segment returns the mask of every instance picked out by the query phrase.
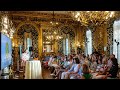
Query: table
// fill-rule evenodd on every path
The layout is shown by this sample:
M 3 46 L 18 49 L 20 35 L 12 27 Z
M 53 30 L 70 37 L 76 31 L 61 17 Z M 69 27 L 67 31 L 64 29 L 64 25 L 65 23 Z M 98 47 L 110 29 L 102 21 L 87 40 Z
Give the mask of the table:
M 34 60 L 30 61 L 26 61 L 25 72 L 25 79 L 42 79 L 42 75 L 41 62 L 38 60 Z

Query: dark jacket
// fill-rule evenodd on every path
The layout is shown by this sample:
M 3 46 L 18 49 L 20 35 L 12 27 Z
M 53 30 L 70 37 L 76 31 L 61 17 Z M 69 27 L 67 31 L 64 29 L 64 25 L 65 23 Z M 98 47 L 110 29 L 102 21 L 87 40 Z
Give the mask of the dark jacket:
M 112 65 L 111 70 L 110 68 L 109 74 L 113 75 L 109 77 L 113 78 L 116 78 L 117 76 L 118 69 L 118 65 Z

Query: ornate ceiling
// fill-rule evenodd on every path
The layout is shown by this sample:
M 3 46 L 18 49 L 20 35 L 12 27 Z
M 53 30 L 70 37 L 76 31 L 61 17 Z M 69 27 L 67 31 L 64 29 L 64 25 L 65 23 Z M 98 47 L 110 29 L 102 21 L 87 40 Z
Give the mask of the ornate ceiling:
M 36 24 L 42 27 L 43 28 L 47 28 L 51 27 L 50 21 L 52 20 L 53 16 L 53 11 L 9 11 L 9 13 L 10 17 L 13 22 L 14 25 L 16 26 L 20 23 L 24 21 L 34 22 Z M 59 23 L 58 27 L 60 25 L 61 27 L 61 23 L 63 25 L 68 24 L 66 25 L 71 25 L 76 27 L 76 26 L 80 25 L 80 22 L 74 21 L 72 17 L 68 14 L 68 11 L 54 11 L 54 17 L 57 22 L 59 22 Z M 117 13 L 117 17 L 120 15 L 118 11 Z
M 10 17 L 14 24 L 15 23 L 20 23 L 22 21 L 28 21 L 33 22 L 42 26 L 43 27 L 47 27 L 51 26 L 50 21 L 52 20 L 53 16 L 53 11 L 10 11 L 9 13 Z M 77 25 L 78 23 L 71 18 L 72 17 L 68 15 L 67 11 L 55 11 L 54 13 L 54 17 L 57 22 L 59 22 L 59 25 L 64 24 L 68 24 L 69 23 L 71 25 Z

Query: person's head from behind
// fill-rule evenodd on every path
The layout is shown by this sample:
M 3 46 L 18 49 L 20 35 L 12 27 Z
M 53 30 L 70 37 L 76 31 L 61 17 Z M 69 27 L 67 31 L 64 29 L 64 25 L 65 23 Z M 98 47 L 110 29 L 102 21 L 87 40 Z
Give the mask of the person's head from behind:
M 57 56 L 54 56 L 55 59 L 57 59 Z
M 113 53 L 111 56 L 110 54 L 110 59 L 113 58 L 115 58 L 115 55 Z
M 64 56 L 67 57 L 67 55 Z
M 74 58 L 74 60 L 75 64 L 79 64 L 80 62 L 78 58 Z
M 114 65 L 118 65 L 118 63 L 117 59 L 113 58 L 111 58 L 112 64 Z
M 102 64 L 107 64 L 107 57 L 104 57 L 102 60 Z
M 77 56 L 75 55 L 77 54 L 72 54 L 73 57 Z
M 85 64 L 82 65 L 83 71 L 82 69 L 83 74 L 88 74 L 89 72 L 89 67 Z
M 36 58 L 38 58 L 38 54 L 36 52 L 35 57 Z

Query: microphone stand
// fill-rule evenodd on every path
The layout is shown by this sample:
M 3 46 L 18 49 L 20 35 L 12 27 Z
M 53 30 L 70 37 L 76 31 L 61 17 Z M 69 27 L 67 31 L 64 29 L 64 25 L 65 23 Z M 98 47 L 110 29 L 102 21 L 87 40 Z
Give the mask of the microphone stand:
M 116 38 L 115 41 L 117 44 L 117 59 L 118 57 L 118 45 L 120 44 L 117 40 L 116 42 Z

